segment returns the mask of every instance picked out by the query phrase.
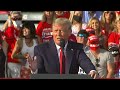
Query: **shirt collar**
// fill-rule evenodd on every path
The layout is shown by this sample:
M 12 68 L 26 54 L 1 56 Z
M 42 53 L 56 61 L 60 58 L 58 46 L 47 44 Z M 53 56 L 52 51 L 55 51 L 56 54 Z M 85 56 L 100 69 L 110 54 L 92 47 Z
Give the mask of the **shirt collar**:
M 55 44 L 58 52 L 59 48 L 60 50 L 60 46 L 56 44 Z M 64 50 L 66 50 L 68 44 L 68 40 L 67 43 L 65 45 Z

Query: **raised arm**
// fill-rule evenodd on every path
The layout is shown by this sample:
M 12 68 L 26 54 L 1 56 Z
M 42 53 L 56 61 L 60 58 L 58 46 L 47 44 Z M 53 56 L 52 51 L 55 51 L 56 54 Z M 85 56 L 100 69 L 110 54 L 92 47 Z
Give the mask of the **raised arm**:
M 22 40 L 20 39 L 18 39 L 15 44 L 15 46 L 12 52 L 11 57 L 12 59 L 16 58 L 17 59 L 25 59 L 25 56 L 20 53 L 21 51 L 21 46 L 22 48 L 21 44 L 22 46 Z

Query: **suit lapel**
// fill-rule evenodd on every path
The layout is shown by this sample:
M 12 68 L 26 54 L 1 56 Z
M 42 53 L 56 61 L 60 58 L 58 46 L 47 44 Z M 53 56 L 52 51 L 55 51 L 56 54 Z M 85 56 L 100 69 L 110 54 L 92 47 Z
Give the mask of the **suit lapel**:
M 66 64 L 65 73 L 68 74 L 69 74 L 70 67 L 73 57 L 74 51 L 73 53 L 74 48 L 73 50 L 69 44 L 68 45 L 66 51 Z
M 59 59 L 57 50 L 55 44 L 53 40 L 51 40 L 50 43 L 50 52 L 49 52 L 51 56 L 52 59 L 51 60 L 53 61 L 56 68 L 56 73 L 59 73 Z

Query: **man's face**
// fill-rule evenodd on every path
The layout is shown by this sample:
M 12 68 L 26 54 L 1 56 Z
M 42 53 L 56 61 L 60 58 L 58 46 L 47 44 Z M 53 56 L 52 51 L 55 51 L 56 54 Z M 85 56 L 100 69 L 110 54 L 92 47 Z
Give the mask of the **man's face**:
M 54 42 L 58 45 L 60 45 L 60 40 L 63 39 L 64 39 L 66 42 L 71 34 L 71 30 L 69 30 L 67 26 L 63 25 L 54 24 L 53 27 L 53 36 Z
M 87 41 L 87 38 L 83 37 L 77 36 L 77 41 L 78 43 L 82 43 L 82 44 L 86 45 Z

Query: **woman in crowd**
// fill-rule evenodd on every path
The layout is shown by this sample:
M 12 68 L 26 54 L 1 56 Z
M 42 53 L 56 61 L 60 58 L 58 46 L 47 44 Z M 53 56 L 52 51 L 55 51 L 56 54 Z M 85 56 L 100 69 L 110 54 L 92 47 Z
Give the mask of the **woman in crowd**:
M 7 64 L 8 70 L 7 69 L 8 73 L 8 77 L 12 74 L 12 70 L 11 69 L 13 66 L 13 64 L 18 64 L 19 63 L 18 60 L 14 59 L 11 58 L 12 51 L 15 45 L 15 43 L 17 39 L 19 36 L 20 31 L 21 27 L 20 26 L 22 23 L 22 12 L 20 11 L 11 11 L 9 15 L 8 14 L 8 19 L 7 20 L 3 26 L 3 30 L 2 30 L 4 33 L 5 39 L 8 44 L 8 46 L 6 46 L 7 52 L 7 62 L 8 66 Z
M 104 34 L 108 37 L 106 38 L 109 38 L 110 33 L 113 31 L 116 17 L 116 15 L 114 11 L 104 11 L 101 17 L 101 22 L 100 20 L 102 28 L 104 28 L 105 32 L 104 30 Z
M 33 22 L 31 22 L 27 21 L 29 22 L 24 22 L 22 26 L 22 29 L 20 35 L 21 36 L 17 41 L 14 48 L 11 56 L 13 59 L 17 59 L 19 60 L 19 64 L 13 65 L 17 67 L 15 68 L 18 69 L 18 74 L 19 72 L 18 78 L 29 78 L 30 76 L 31 70 L 30 72 L 30 67 L 29 62 L 31 61 L 27 61 L 29 57 L 30 58 L 33 58 L 34 54 L 34 47 L 39 44 L 39 41 L 35 33 L 35 26 Z M 12 74 L 15 75 L 15 72 Z M 27 73 L 24 72 L 26 71 Z
M 38 25 L 36 30 L 36 34 L 40 37 L 40 42 L 44 43 L 42 42 L 48 42 L 52 37 L 52 25 L 54 18 L 55 18 L 54 13 L 53 11 L 44 11 L 43 18 L 42 16 L 42 21 L 40 21 Z
M 95 17 L 94 17 L 92 18 L 91 18 L 88 24 L 88 27 L 92 28 L 95 32 L 95 35 L 99 37 L 100 41 L 100 47 L 106 49 L 107 51 L 107 39 L 106 34 L 105 36 L 102 32 L 103 28 L 102 30 L 101 25 L 99 19 Z
M 117 73 L 118 75 L 119 71 L 118 73 L 120 66 L 120 53 L 119 55 L 120 49 L 119 50 L 120 47 L 120 17 L 119 15 L 116 19 L 115 24 L 115 28 L 113 32 L 112 31 L 108 39 L 108 43 L 109 49 L 115 50 L 112 52 L 117 51 L 118 51 L 118 53 L 116 52 L 115 54 L 113 53 L 115 65 L 115 73 L 117 76 L 115 77 L 118 77 Z M 113 48 L 114 49 L 111 48 L 112 46 Z M 116 47 L 116 51 L 115 49 Z
M 80 16 L 75 15 L 73 16 L 72 27 L 72 35 L 73 33 L 76 37 L 77 35 L 77 33 L 81 30 L 82 26 L 82 17 Z

